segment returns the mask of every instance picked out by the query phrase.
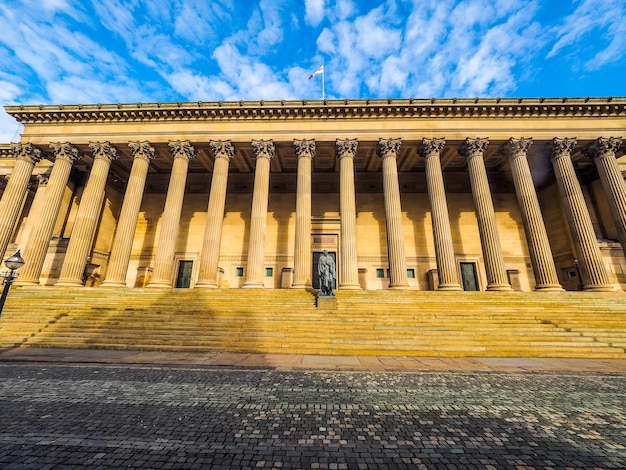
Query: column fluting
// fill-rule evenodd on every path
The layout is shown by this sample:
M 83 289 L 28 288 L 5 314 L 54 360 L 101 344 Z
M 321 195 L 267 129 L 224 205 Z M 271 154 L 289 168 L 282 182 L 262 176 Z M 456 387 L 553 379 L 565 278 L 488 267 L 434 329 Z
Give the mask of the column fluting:
M 292 288 L 312 288 L 312 282 L 311 223 L 311 184 L 312 162 L 316 151 L 315 140 L 294 140 L 294 146 L 298 160 L 296 204 L 296 223 L 294 257 L 294 274 Z
M 340 257 L 340 270 L 339 289 L 361 289 L 358 277 L 358 270 L 356 232 L 356 211 L 354 169 L 354 161 L 358 143 L 356 139 L 336 140 L 337 155 L 340 160 L 340 246 L 341 250 Z
M 142 142 L 130 142 L 129 146 L 134 156 L 133 163 L 129 178 L 110 256 L 105 280 L 101 286 L 105 287 L 126 287 L 126 279 L 138 217 L 143 197 L 150 160 L 156 157 L 155 149 L 148 141 Z
M 382 160 L 383 187 L 386 223 L 388 256 L 390 275 L 390 289 L 409 289 L 406 265 L 406 258 L 402 222 L 402 215 L 397 167 L 397 157 L 401 144 L 401 139 L 379 139 L 377 150 L 379 156 Z
M 256 157 L 256 165 L 250 225 L 250 231 L 246 273 L 246 280 L 243 287 L 248 288 L 264 288 L 263 284 L 265 261 L 265 235 L 267 218 L 269 191 L 270 161 L 275 155 L 275 148 L 272 140 L 253 140 L 252 144 Z
M 621 145 L 621 138 L 601 138 L 597 139 L 590 147 L 589 152 L 593 158 L 600 177 L 603 188 L 606 194 L 609 205 L 617 231 L 618 237 L 625 255 L 626 253 L 626 186 L 616 160 L 616 153 L 619 149 Z
M 0 261 L 5 252 L 10 241 L 18 218 L 23 205 L 24 199 L 35 164 L 42 159 L 41 151 L 35 147 L 30 143 L 11 143 L 11 149 L 13 154 L 16 158 L 16 162 L 8 182 L 0 200 Z
M 111 162 L 117 158 L 117 150 L 108 142 L 95 142 L 89 144 L 94 156 L 94 160 L 88 182 L 83 192 L 63 263 L 57 286 L 82 286 L 84 273 L 88 258 L 93 242 L 96 228 L 104 199 L 104 191 Z
M 195 151 L 190 142 L 177 140 L 168 143 L 174 158 L 159 235 L 152 279 L 147 287 L 156 288 L 172 288 L 172 277 L 174 257 L 185 190 L 189 161 L 195 157 Z
M 571 153 L 576 144 L 576 138 L 554 138 L 552 162 L 565 213 L 569 224 L 574 244 L 574 248 L 578 258 L 584 290 L 593 291 L 610 291 L 615 290 L 609 282 L 606 270 L 584 197 L 571 159 Z
M 462 290 L 459 280 L 452 239 L 447 202 L 440 159 L 446 141 L 441 138 L 428 139 L 424 138 L 420 147 L 419 152 L 425 161 L 427 187 L 429 198 L 436 260 L 439 280 L 438 290 L 457 291 Z
M 489 142 L 488 138 L 467 138 L 464 143 L 460 146 L 459 151 L 467 160 L 469 174 L 473 197 L 476 209 L 476 213 L 487 278 L 487 291 L 512 291 L 506 271 L 499 237 L 492 198 L 484 162 L 484 154 Z
M 528 245 L 529 252 L 535 278 L 535 291 L 564 291 L 559 281 L 550 245 L 527 158 L 527 153 L 532 143 L 532 139 L 524 138 L 510 138 L 505 148 L 510 164 L 518 202 L 520 208 Z
M 231 140 L 219 141 L 210 141 L 210 146 L 215 157 L 204 234 L 199 270 L 199 277 L 195 287 L 217 288 L 217 275 L 219 267 L 219 259 L 224 217 L 229 164 L 230 159 L 234 158 L 235 150 Z
M 55 156 L 55 160 L 51 171 L 46 189 L 46 196 L 41 208 L 38 223 L 33 226 L 22 254 L 25 264 L 15 285 L 30 285 L 39 284 L 39 280 L 49 245 L 62 202 L 65 189 L 67 185 L 73 163 L 80 158 L 78 150 L 70 144 L 71 143 L 54 143 L 50 146 Z

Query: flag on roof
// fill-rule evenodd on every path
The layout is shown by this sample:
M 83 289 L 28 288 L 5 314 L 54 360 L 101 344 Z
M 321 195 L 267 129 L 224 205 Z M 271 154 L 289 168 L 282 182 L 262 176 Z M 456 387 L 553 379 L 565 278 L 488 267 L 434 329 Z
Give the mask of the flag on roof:
M 315 76 L 319 74 L 324 72 L 324 65 L 322 65 L 308 77 L 311 79 Z

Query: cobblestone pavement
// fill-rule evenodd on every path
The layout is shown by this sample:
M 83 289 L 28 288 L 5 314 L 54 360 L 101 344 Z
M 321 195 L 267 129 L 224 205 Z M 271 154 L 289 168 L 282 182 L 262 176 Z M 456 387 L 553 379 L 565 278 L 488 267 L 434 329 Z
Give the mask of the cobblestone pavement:
M 454 468 L 626 468 L 626 374 L 605 373 L 535 372 L 391 372 L 279 370 L 268 368 L 226 368 L 199 366 L 104 365 L 37 363 L 0 363 L 0 469 L 143 468 L 329 468 L 333 469 Z

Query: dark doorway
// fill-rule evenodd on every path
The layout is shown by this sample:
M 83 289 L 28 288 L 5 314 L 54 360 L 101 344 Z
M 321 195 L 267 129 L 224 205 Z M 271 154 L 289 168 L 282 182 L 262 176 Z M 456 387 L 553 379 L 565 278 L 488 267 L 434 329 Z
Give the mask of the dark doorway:
M 178 273 L 176 283 L 176 288 L 189 288 L 191 283 L 192 271 L 193 265 L 193 261 L 181 260 L 179 263 Z
M 471 262 L 462 262 L 460 263 L 463 286 L 464 291 L 479 291 L 476 273 L 476 268 L 475 263 Z
M 320 289 L 320 286 L 318 270 L 318 263 L 319 259 L 323 252 L 313 252 L 313 262 L 312 285 L 313 289 Z M 329 254 L 332 258 L 335 263 L 337 275 L 338 275 L 336 255 L 336 252 L 330 252 L 329 250 Z M 337 289 L 337 280 L 336 278 L 334 284 L 333 289 Z

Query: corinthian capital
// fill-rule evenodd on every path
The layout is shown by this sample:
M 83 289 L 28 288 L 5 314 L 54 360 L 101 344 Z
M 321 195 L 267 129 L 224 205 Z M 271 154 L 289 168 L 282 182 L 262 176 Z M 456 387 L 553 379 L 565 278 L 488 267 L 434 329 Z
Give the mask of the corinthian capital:
M 274 144 L 272 140 L 266 140 L 260 139 L 262 140 L 252 140 L 252 146 L 254 150 L 257 159 L 260 158 L 265 158 L 272 159 L 275 155 L 275 148 Z
M 90 149 L 91 149 L 95 159 L 102 159 L 110 161 L 118 159 L 117 150 L 111 144 L 110 142 L 106 141 L 104 142 L 93 142 L 89 144 Z
M 610 137 L 608 138 L 600 137 L 595 140 L 589 147 L 588 152 L 594 159 L 601 157 L 610 156 L 614 157 L 616 152 L 618 151 L 621 145 L 621 138 Z
M 174 158 L 182 158 L 188 160 L 195 158 L 195 149 L 188 140 L 185 141 L 177 140 L 175 141 L 170 141 L 169 146 L 173 154 Z
M 553 158 L 564 156 L 569 156 L 577 143 L 576 138 L 553 138 L 552 142 Z
M 59 143 L 50 143 L 50 147 L 54 154 L 56 159 L 66 160 L 72 162 L 79 160 L 82 157 L 80 157 L 78 149 L 72 146 L 69 142 Z
M 434 156 L 439 157 L 445 146 L 445 139 L 441 138 L 434 138 L 430 139 L 426 138 L 423 138 L 422 143 L 418 147 L 418 152 L 422 157 L 426 159 Z
M 466 138 L 464 142 L 459 146 L 459 153 L 463 156 L 467 158 L 472 158 L 484 154 L 485 151 L 489 143 L 489 138 Z
M 526 155 L 531 146 L 533 142 L 531 138 L 510 138 L 504 146 L 505 153 L 511 158 L 514 158 L 522 155 Z
M 401 138 L 393 139 L 384 139 L 380 138 L 378 143 L 377 150 L 379 157 L 383 158 L 388 157 L 397 157 L 397 155 L 401 146 Z
M 210 147 L 215 158 L 224 158 L 228 160 L 234 158 L 235 148 L 230 140 L 221 141 L 223 140 L 211 140 L 209 143 Z
M 154 147 L 147 141 L 135 141 L 128 144 L 131 149 L 134 158 L 141 158 L 151 160 L 156 157 L 156 151 Z
M 302 157 L 314 158 L 316 154 L 316 150 L 315 141 L 311 139 L 304 139 L 300 140 L 294 139 L 294 145 L 297 157 L 299 158 Z
M 356 154 L 358 143 L 357 139 L 352 138 L 350 139 L 341 139 L 343 140 L 338 139 L 336 142 L 337 153 L 340 159 L 344 157 L 348 157 L 355 158 Z
M 42 159 L 42 155 L 40 150 L 33 146 L 33 144 L 28 142 L 29 143 L 11 143 L 11 149 L 14 156 L 19 160 L 23 160 L 33 164 L 35 164 Z

